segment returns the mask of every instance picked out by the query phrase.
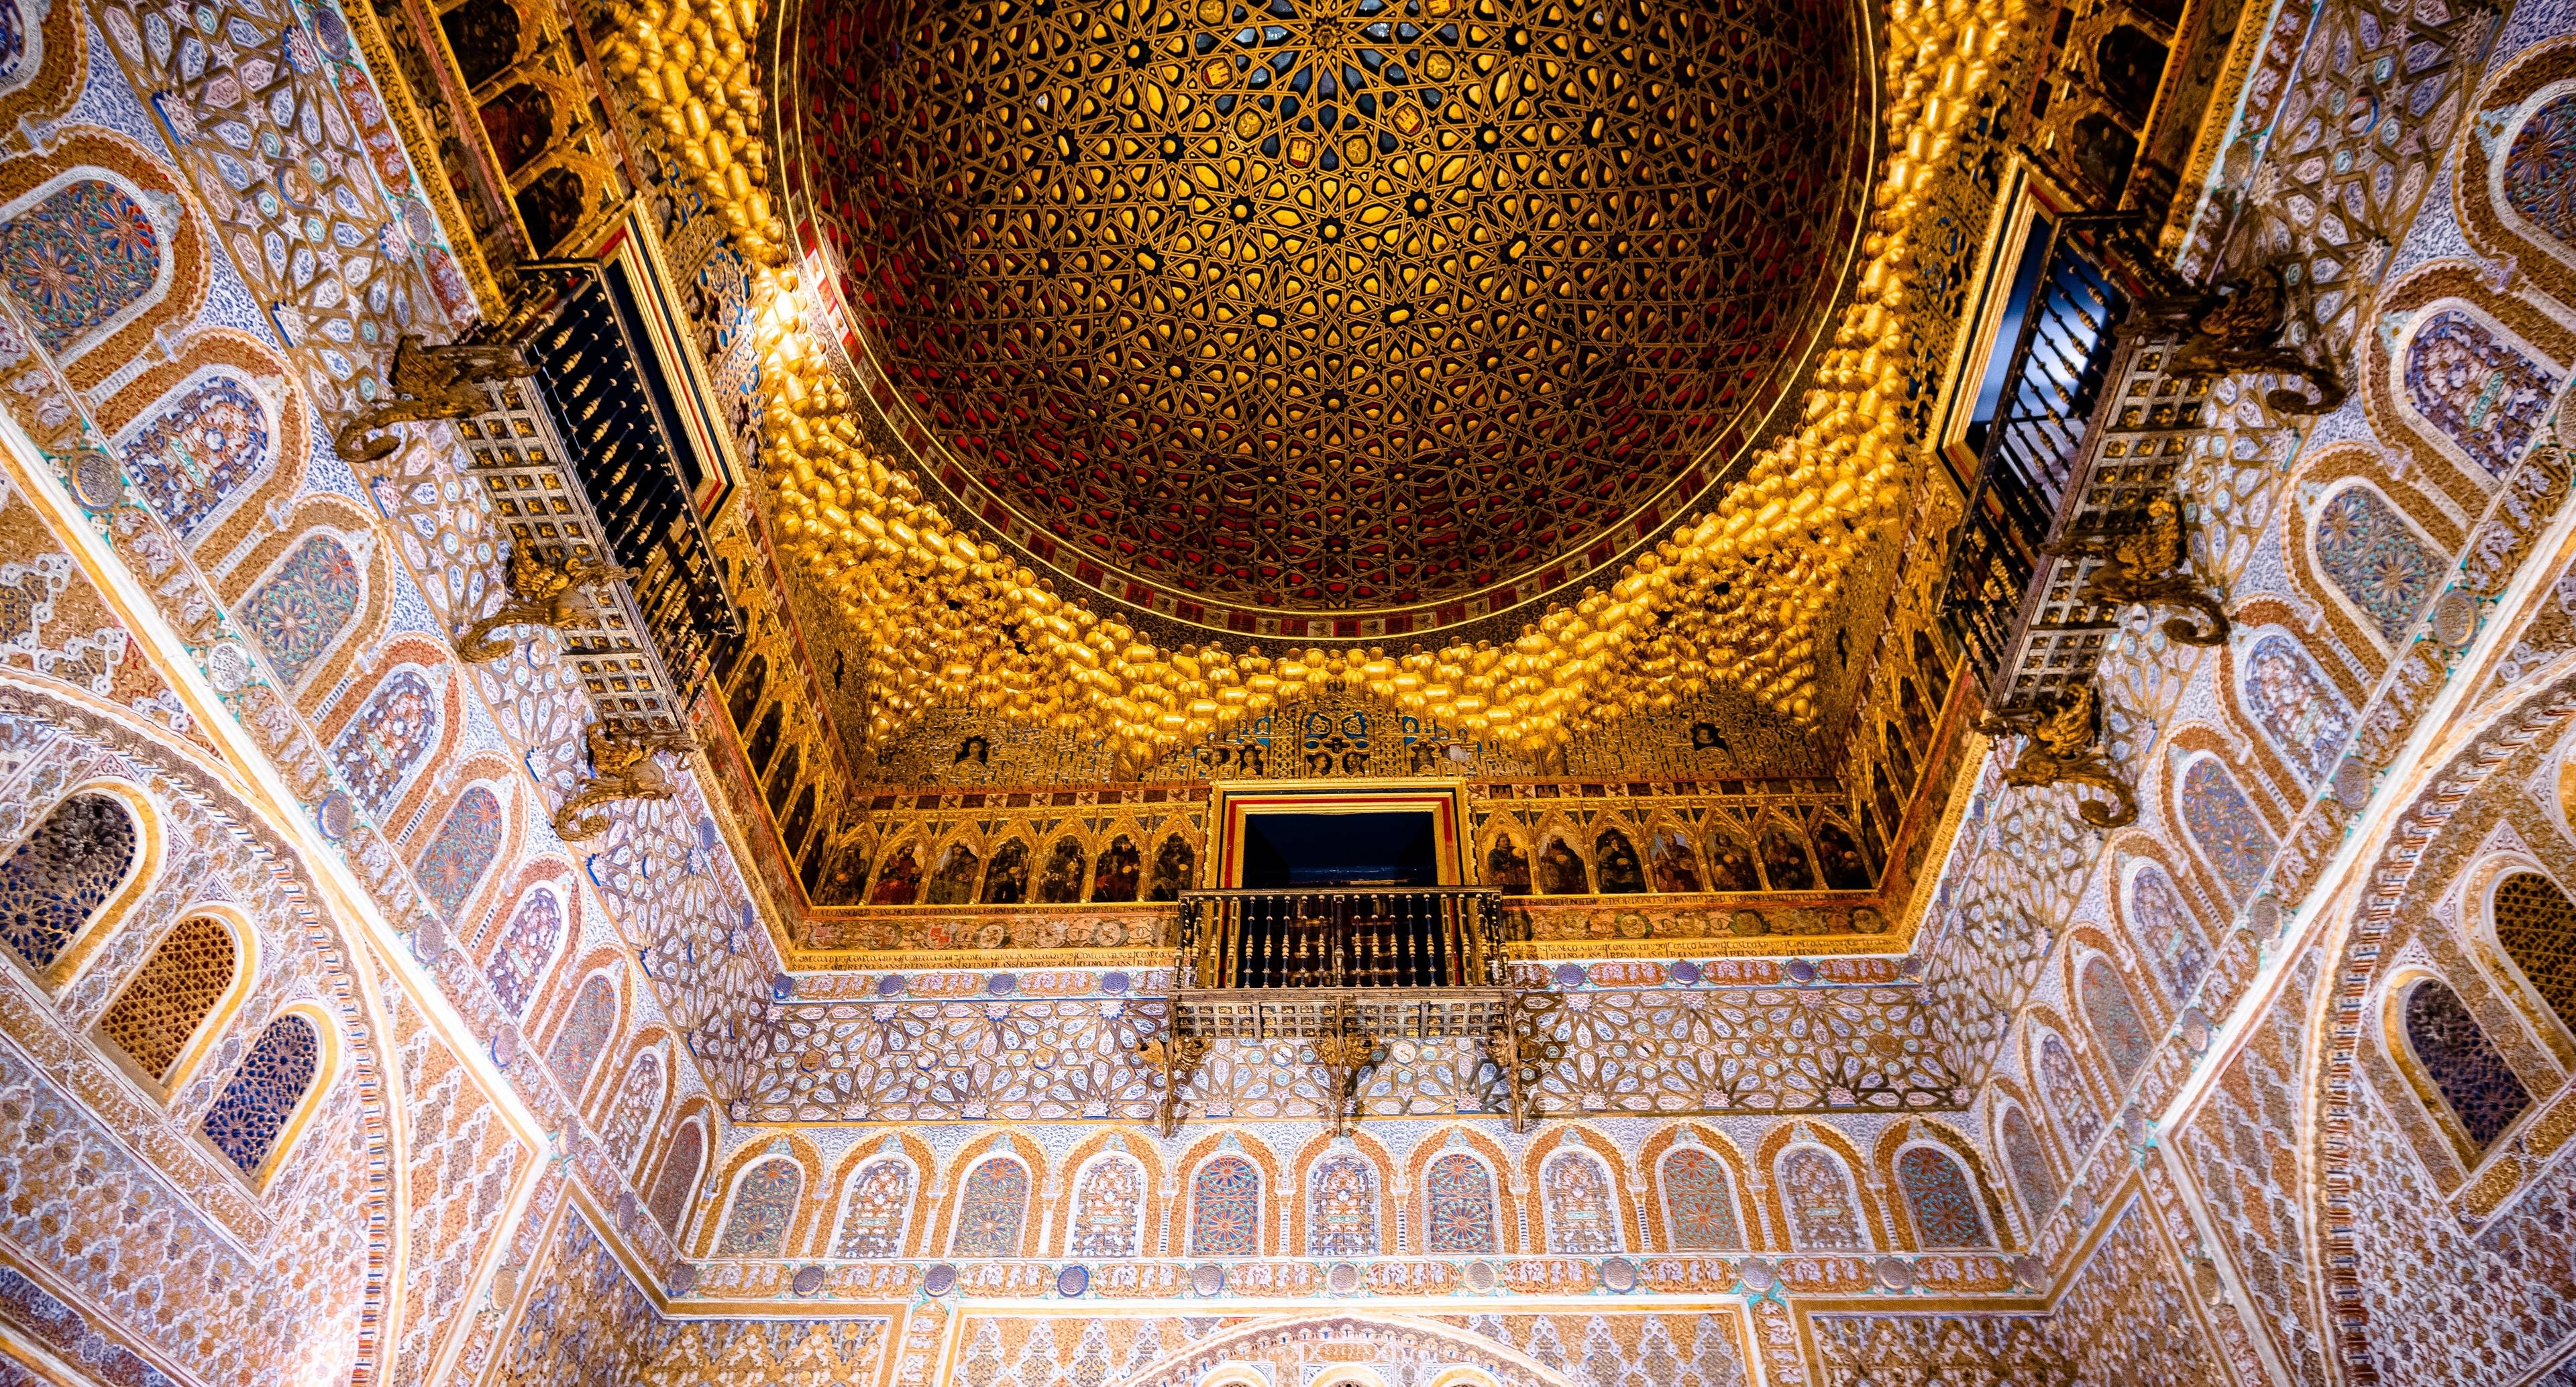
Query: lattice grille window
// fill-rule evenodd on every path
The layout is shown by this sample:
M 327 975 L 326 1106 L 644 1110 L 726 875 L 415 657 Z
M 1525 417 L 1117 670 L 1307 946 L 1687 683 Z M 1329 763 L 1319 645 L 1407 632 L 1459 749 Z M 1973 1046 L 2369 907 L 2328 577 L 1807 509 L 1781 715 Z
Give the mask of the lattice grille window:
M 2405 1036 L 2416 1058 L 2478 1152 L 2483 1154 L 2530 1105 L 2532 1097 L 2453 989 L 2435 980 L 2418 981 L 2405 996 Z
M 137 832 L 132 817 L 121 803 L 106 795 L 88 794 L 73 796 L 54 810 L 0 865 L 0 937 L 33 969 L 51 966 L 75 935 L 103 908 L 132 865 L 137 848 Z
M 269 1023 L 216 1104 L 207 1113 L 201 1125 L 208 1138 L 246 1174 L 256 1173 L 270 1156 L 277 1139 L 315 1079 L 321 1055 L 321 1039 L 311 1020 L 290 1013 Z
M 2523 873 L 2506 878 L 2495 897 L 2495 927 L 2497 942 L 2530 981 L 2563 1024 L 2576 1031 L 2576 906 L 2554 882 L 2537 874 Z
M 166 1081 L 173 1063 L 233 981 L 238 957 L 231 931 L 219 920 L 201 916 L 185 919 L 169 932 L 113 1003 L 100 1023 L 101 1031 L 154 1079 Z

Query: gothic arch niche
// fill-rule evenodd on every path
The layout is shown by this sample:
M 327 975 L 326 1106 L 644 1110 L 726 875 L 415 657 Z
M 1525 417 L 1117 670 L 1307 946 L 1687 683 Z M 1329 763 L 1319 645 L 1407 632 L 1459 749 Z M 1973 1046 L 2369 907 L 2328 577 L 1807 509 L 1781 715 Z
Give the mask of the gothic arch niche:
M 866 897 L 866 903 L 875 906 L 907 906 L 917 902 L 922 884 L 921 851 L 918 839 L 907 839 L 895 845 L 880 862 Z
M 258 934 L 236 906 L 208 903 L 187 908 L 123 984 L 93 1030 L 101 1048 L 146 1082 L 147 1090 L 165 1100 L 184 1085 L 224 1031 L 260 972 Z
M 153 342 L 197 320 L 210 273 L 199 216 L 168 168 L 140 145 L 103 129 L 83 126 L 60 138 L 46 152 L 0 162 L 0 283 L 21 308 L 38 344 L 54 359 L 75 391 L 95 391 L 126 363 L 161 357 Z
M 1703 890 L 1705 882 L 1700 866 L 1690 827 L 1675 816 L 1661 813 L 1648 825 L 1644 838 L 1650 887 L 1659 894 L 1696 894 Z
M 983 904 L 1022 904 L 1029 900 L 1032 849 L 1027 837 L 1014 834 L 995 847 L 986 870 L 980 895 Z
M 285 361 L 257 339 L 229 329 L 202 329 L 191 334 L 177 359 L 143 370 L 100 409 L 100 423 L 132 486 L 212 570 L 246 542 L 276 529 L 269 512 L 288 507 L 301 490 L 312 448 L 311 409 Z
M 122 780 L 101 779 L 76 782 L 41 815 L 30 815 L 26 832 L 0 855 L 0 950 L 49 990 L 67 984 L 120 928 L 163 868 L 165 832 L 156 805 L 140 788 Z
M 915 1213 L 926 1186 L 927 1153 L 914 1150 L 915 1143 L 891 1134 L 879 1142 L 862 1146 L 845 1164 L 827 1255 L 840 1258 L 882 1259 L 902 1257 L 913 1250 Z
M 1505 896 L 1528 896 L 1534 891 L 1531 859 L 1522 835 L 1505 828 L 1497 828 L 1492 832 L 1486 849 L 1478 864 L 1480 884 L 1498 888 Z

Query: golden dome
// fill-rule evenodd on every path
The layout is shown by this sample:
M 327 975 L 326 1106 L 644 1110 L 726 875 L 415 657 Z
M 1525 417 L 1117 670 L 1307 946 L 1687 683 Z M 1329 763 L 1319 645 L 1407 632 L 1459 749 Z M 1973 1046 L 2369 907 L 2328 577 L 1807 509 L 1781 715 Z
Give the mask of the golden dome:
M 1750 437 L 1803 360 L 1850 247 L 1858 112 L 1851 14 L 1829 0 L 1701 0 L 1580 7 L 1544 0 L 1230 0 L 848 4 L 822 0 L 796 30 L 799 185 L 845 270 L 839 289 L 859 336 L 934 454 L 925 472 L 989 525 L 1060 570 L 1125 600 L 1139 584 L 1221 610 L 1345 614 L 1422 607 L 1415 631 L 1577 579 L 1674 517 Z

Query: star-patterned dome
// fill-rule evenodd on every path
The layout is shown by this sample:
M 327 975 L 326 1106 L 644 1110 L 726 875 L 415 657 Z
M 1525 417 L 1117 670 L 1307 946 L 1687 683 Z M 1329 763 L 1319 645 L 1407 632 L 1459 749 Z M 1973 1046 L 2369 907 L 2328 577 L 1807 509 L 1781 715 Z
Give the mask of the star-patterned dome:
M 1148 587 L 1221 608 L 1324 614 L 1500 608 L 1604 563 L 1672 519 L 1749 439 L 1802 361 L 1849 248 L 1857 105 L 1851 14 L 1827 0 L 1160 0 L 828 0 L 807 10 L 799 38 L 802 182 L 846 271 L 839 288 L 861 343 L 936 457 L 926 471 L 967 510 L 1069 573 L 1124 599 Z

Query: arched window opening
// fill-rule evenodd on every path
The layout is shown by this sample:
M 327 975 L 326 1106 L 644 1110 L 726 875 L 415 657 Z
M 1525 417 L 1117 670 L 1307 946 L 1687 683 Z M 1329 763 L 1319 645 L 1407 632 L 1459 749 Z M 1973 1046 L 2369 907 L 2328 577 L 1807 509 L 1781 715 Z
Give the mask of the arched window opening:
M 233 932 L 221 921 L 204 915 L 185 918 L 164 937 L 114 1001 L 98 1025 L 102 1034 L 133 1060 L 139 1070 L 164 1085 L 170 1081 L 171 1070 L 221 999 L 235 985 L 239 960 Z
M 687 1211 L 689 1200 L 697 1184 L 704 1154 L 704 1137 L 701 1125 L 693 1117 L 678 1129 L 648 1203 L 650 1210 L 667 1233 L 677 1236 Z
M 311 1019 L 292 1012 L 270 1021 L 200 1125 L 205 1135 L 244 1175 L 256 1175 L 274 1154 L 277 1141 L 310 1090 L 322 1058 L 322 1038 Z
M 1870 1246 L 1848 1173 L 1839 1159 L 1819 1146 L 1794 1146 L 1781 1156 L 1778 1167 L 1782 1198 L 1788 1214 L 1793 1246 L 1801 1250 L 1865 1250 Z
M 1109 1157 L 1093 1162 L 1082 1173 L 1075 1190 L 1067 1255 L 1079 1258 L 1127 1258 L 1139 1254 L 1145 1179 L 1139 1163 L 1124 1157 Z
M 2034 1222 L 2044 1218 L 2056 1205 L 2060 1197 L 2060 1186 L 2035 1129 L 2021 1108 L 2013 1107 L 2005 1111 L 1998 1125 L 2006 1164 L 2025 1206 Z
M 569 1013 L 548 1049 L 548 1064 L 569 1097 L 577 1102 L 617 1025 L 617 1000 L 615 987 L 604 973 L 595 973 L 585 980 Z
M 1029 1171 L 1018 1159 L 1008 1156 L 988 1158 L 974 1167 L 964 1184 L 950 1246 L 950 1255 L 962 1257 L 1005 1257 L 1018 1256 L 1030 1189 Z
M 1737 1214 L 1731 1177 L 1725 1162 L 1714 1153 L 1695 1147 L 1683 1147 L 1668 1153 L 1662 1164 L 1662 1190 L 1668 1228 L 1675 1251 L 1739 1251 L 1745 1246 Z
M 2532 873 L 2518 873 L 2506 878 L 2498 887 L 2493 905 L 2496 943 L 2514 963 L 2565 1028 L 2576 1032 L 2576 907 L 2551 879 Z
M 1598 1159 L 1587 1151 L 1563 1150 L 1551 1156 L 1541 1170 L 1541 1183 L 1551 1252 L 1581 1254 L 1613 1253 L 1622 1249 L 1615 1199 L 1609 1176 Z
M 1434 1254 L 1491 1254 L 1499 1251 L 1492 1176 L 1484 1163 L 1466 1152 L 1451 1152 L 1433 1161 L 1424 1174 L 1425 1251 Z
M 2408 1049 L 2478 1154 L 2487 1150 L 2531 1104 L 2531 1095 L 2451 987 L 2429 978 L 2415 982 L 2405 994 L 2403 1028 Z
M 80 931 L 99 916 L 132 869 L 139 849 L 139 830 L 127 806 L 109 794 L 77 794 L 58 805 L 0 865 L 0 937 L 30 968 L 41 970 L 53 964 Z
M 2152 1040 L 2133 1003 L 2125 985 L 2107 962 L 2098 957 L 2089 960 L 2082 969 L 2079 992 L 2084 1014 L 2101 1049 L 2124 1087 L 2134 1081 L 2151 1053 Z
M 888 1258 L 900 1256 L 914 1188 L 914 1173 L 908 1162 L 890 1157 L 878 1157 L 864 1164 L 850 1182 L 834 1256 L 846 1258 Z
M 1357 1154 L 1339 1154 L 1320 1161 L 1309 1178 L 1307 1256 L 1372 1256 L 1380 1251 L 1378 1219 L 1379 1179 L 1375 1167 Z
M 773 1257 L 783 1254 L 802 1195 L 803 1169 L 791 1158 L 776 1156 L 759 1162 L 739 1180 L 716 1256 Z
M 1193 1178 L 1189 1246 L 1193 1256 L 1252 1256 L 1258 1254 L 1262 1183 L 1260 1174 L 1250 1161 L 1238 1156 L 1221 1155 L 1204 1163 Z

